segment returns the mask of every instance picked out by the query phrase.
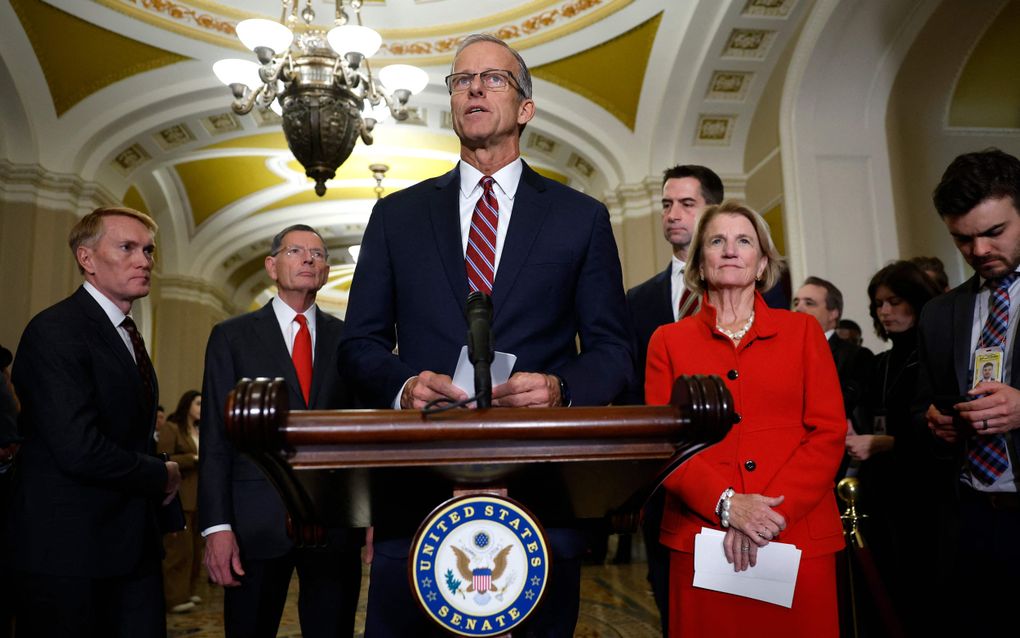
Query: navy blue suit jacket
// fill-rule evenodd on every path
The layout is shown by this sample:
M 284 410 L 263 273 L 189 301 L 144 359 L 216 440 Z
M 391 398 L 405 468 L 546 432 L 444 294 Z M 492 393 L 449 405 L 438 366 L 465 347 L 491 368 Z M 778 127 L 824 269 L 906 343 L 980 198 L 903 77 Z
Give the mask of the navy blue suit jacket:
M 157 561 L 162 551 L 156 520 L 156 509 L 163 497 L 168 475 L 163 461 L 154 456 L 155 402 L 147 390 L 125 342 L 95 299 L 82 287 L 69 297 L 34 316 L 22 335 L 11 375 L 22 406 L 18 427 L 25 440 L 16 461 L 18 465 L 10 516 L 10 540 L 14 566 L 29 573 L 92 578 L 123 576 L 138 567 L 142 560 Z
M 963 395 L 971 388 L 971 369 L 973 354 L 970 347 L 973 328 L 975 300 L 980 287 L 980 278 L 976 275 L 959 286 L 927 303 L 922 311 L 919 326 L 919 353 L 920 369 L 914 410 L 919 422 L 924 422 L 924 413 L 936 395 Z M 1014 338 L 1010 345 L 1011 383 L 1012 387 L 1020 387 L 1020 338 Z M 1012 430 L 1006 438 L 1012 447 L 1010 456 L 1014 459 L 1020 458 L 1020 430 Z M 962 443 L 954 448 L 960 462 L 964 462 Z M 1020 479 L 1020 467 L 1013 465 L 1014 476 Z
M 265 476 L 249 458 L 239 454 L 226 437 L 224 415 L 227 394 L 241 378 L 281 377 L 285 380 L 290 410 L 352 408 L 350 394 L 338 373 L 336 355 L 344 325 L 342 321 L 317 309 L 314 363 L 309 406 L 305 402 L 294 367 L 271 302 L 258 310 L 226 320 L 214 327 L 207 343 L 203 387 L 199 476 L 199 527 L 203 530 L 218 524 L 231 524 L 244 558 L 267 559 L 284 555 L 294 546 L 286 531 L 286 513 L 281 497 Z M 322 521 L 329 527 L 330 541 L 336 545 L 360 544 L 358 534 L 345 534 L 336 521 L 328 519 Z
M 633 366 L 619 258 L 607 211 L 600 202 L 538 174 L 524 164 L 492 293 L 494 349 L 518 356 L 514 370 L 557 374 L 567 382 L 574 405 L 606 405 L 627 385 Z M 366 230 L 351 291 L 340 360 L 368 407 L 389 408 L 405 381 L 425 369 L 452 376 L 467 333 L 465 309 L 468 292 L 459 214 L 459 169 L 388 196 L 376 205 Z M 399 354 L 392 353 L 399 340 Z
M 671 284 L 673 263 L 671 259 L 665 270 L 627 291 L 626 299 L 631 321 L 634 341 L 635 363 L 635 381 L 625 400 L 627 404 L 644 404 L 644 383 L 647 346 L 653 332 L 659 327 L 674 321 Z

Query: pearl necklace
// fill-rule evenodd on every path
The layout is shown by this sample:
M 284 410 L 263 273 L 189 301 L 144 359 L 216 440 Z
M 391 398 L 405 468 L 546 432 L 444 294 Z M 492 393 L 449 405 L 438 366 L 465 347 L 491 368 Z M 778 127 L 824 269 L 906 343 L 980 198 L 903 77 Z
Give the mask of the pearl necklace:
M 716 326 L 719 331 L 731 339 L 735 343 L 739 343 L 740 341 L 746 334 L 752 325 L 755 317 L 754 311 L 753 309 L 747 321 L 741 329 L 735 332 L 732 332 L 718 323 Z

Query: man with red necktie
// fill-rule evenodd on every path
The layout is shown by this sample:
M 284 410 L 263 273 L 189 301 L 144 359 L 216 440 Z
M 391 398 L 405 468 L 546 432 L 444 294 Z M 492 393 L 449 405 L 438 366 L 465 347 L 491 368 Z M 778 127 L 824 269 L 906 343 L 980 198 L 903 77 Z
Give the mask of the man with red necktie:
M 520 159 L 520 133 L 535 114 L 530 74 L 520 54 L 493 36 L 471 35 L 459 45 L 447 83 L 454 127 L 461 143 L 459 164 L 450 172 L 392 194 L 377 203 L 365 233 L 351 290 L 341 362 L 369 407 L 420 409 L 433 398 L 467 399 L 451 380 L 467 331 L 466 302 L 470 291 L 491 292 L 493 348 L 518 356 L 510 381 L 493 387 L 492 406 L 512 407 L 608 404 L 624 388 L 632 372 L 621 268 L 607 209 L 598 201 L 538 174 Z M 402 490 L 396 485 L 385 508 L 373 509 L 375 536 L 366 636 L 433 636 L 437 630 L 414 603 L 407 580 L 407 554 L 411 535 L 429 510 L 451 494 L 437 489 L 436 500 L 397 501 Z M 570 636 L 577 621 L 580 555 L 585 547 L 563 507 L 544 505 L 558 490 L 533 484 L 509 487 L 510 493 L 531 508 L 545 522 L 553 553 L 550 587 L 540 608 L 513 635 Z
M 1017 337 L 1020 295 L 1020 159 L 995 149 L 958 156 L 947 168 L 932 197 L 936 208 L 964 259 L 976 270 L 974 277 L 925 305 L 919 324 L 919 371 L 917 410 L 957 461 L 957 475 L 950 480 L 956 489 L 945 489 L 959 528 L 958 538 L 946 536 L 947 554 L 955 558 L 952 572 L 940 588 L 956 626 L 946 631 L 963 635 L 989 635 L 1002 625 L 1002 612 L 1017 601 L 1020 561 L 1020 493 L 1020 341 Z M 953 528 L 933 516 L 932 520 L 917 521 L 916 533 L 940 533 Z M 976 380 L 975 370 L 991 360 L 1002 377 L 995 381 Z M 939 477 L 930 477 L 933 490 L 939 487 Z
M 353 407 L 351 397 L 339 375 L 336 355 L 344 324 L 315 305 L 316 294 L 326 282 L 329 270 L 328 251 L 320 234 L 307 225 L 293 225 L 276 234 L 265 262 L 266 273 L 277 283 L 277 296 L 259 310 L 225 321 L 214 328 L 207 344 L 203 391 L 199 491 L 199 526 L 207 542 L 204 562 L 213 581 L 225 587 L 224 608 L 225 635 L 229 638 L 271 637 L 276 635 L 293 571 L 297 569 L 301 590 L 298 612 L 303 636 L 310 638 L 352 635 L 361 579 L 359 550 L 364 538 L 363 531 L 345 529 L 326 521 L 329 546 L 325 549 L 296 548 L 286 534 L 286 516 L 280 496 L 250 460 L 238 454 L 226 437 L 223 417 L 227 395 L 240 378 L 281 377 L 285 380 L 291 409 L 336 409 Z

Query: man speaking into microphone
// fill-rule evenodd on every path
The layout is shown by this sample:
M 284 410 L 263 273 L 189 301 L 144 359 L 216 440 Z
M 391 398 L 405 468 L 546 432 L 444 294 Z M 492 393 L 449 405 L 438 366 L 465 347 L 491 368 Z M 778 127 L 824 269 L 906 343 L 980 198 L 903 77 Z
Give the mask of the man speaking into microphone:
M 500 40 L 481 34 L 463 39 L 447 79 L 454 128 L 460 140 L 460 161 L 452 171 L 387 196 L 376 205 L 365 233 L 350 294 L 345 338 L 340 347 L 340 364 L 368 407 L 420 409 L 433 399 L 463 400 L 469 398 L 451 379 L 467 337 L 466 306 L 469 292 L 480 291 L 492 297 L 492 347 L 518 357 L 511 377 L 492 389 L 492 407 L 607 405 L 627 383 L 633 367 L 619 257 L 606 208 L 600 202 L 536 173 L 520 157 L 520 134 L 535 114 L 530 73 L 520 55 Z M 406 580 L 407 545 L 415 527 L 437 502 L 417 503 L 402 525 L 377 525 L 366 636 L 429 635 L 425 615 L 417 613 Z M 570 636 L 576 623 L 580 549 L 577 537 L 565 534 L 562 543 L 550 533 L 554 568 L 547 599 L 524 634 Z M 553 590 L 565 587 L 561 601 Z

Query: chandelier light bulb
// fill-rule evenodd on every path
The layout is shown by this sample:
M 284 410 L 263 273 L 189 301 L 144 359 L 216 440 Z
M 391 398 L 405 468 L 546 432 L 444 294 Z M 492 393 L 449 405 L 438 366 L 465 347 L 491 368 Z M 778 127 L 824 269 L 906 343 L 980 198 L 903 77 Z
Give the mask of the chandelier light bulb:
M 231 58 L 217 61 L 213 66 L 213 71 L 217 78 L 225 85 L 242 84 L 253 90 L 263 86 L 259 73 L 260 65 L 250 60 Z
M 233 97 L 231 108 L 238 115 L 249 114 L 254 107 L 271 110 L 279 115 L 287 145 L 315 183 L 315 193 L 325 195 L 327 182 L 335 177 L 336 169 L 349 158 L 358 139 L 367 145 L 373 144 L 372 131 L 376 124 L 390 119 L 407 120 L 412 111 L 408 106 L 409 97 L 427 87 L 429 77 L 423 70 L 407 65 L 391 65 L 376 75 L 365 61 L 381 49 L 382 39 L 378 31 L 359 24 L 362 0 L 335 0 L 335 26 L 323 35 L 321 28 L 306 29 L 300 20 L 310 23 L 314 17 L 313 0 L 283 0 L 283 23 L 257 18 L 242 20 L 235 26 L 235 33 L 244 46 L 253 51 L 257 60 L 228 59 L 212 65 L 217 78 L 229 87 Z M 299 41 L 295 43 L 295 32 L 301 33 Z M 322 41 L 324 35 L 329 49 Z
M 381 36 L 374 30 L 368 27 L 357 25 L 346 24 L 332 28 L 327 34 L 327 39 L 329 44 L 339 55 L 343 56 L 350 52 L 358 53 L 367 58 L 375 54 L 380 48 L 382 41 Z
M 293 40 L 293 33 L 284 25 L 267 19 L 255 18 L 241 21 L 236 25 L 235 30 L 238 37 L 245 46 L 253 51 L 258 47 L 264 47 L 270 49 L 277 54 L 288 50 Z
M 391 93 L 400 90 L 405 90 L 412 94 L 420 93 L 427 85 L 429 78 L 425 71 L 417 67 L 404 64 L 393 64 L 382 68 L 379 72 L 380 81 Z

